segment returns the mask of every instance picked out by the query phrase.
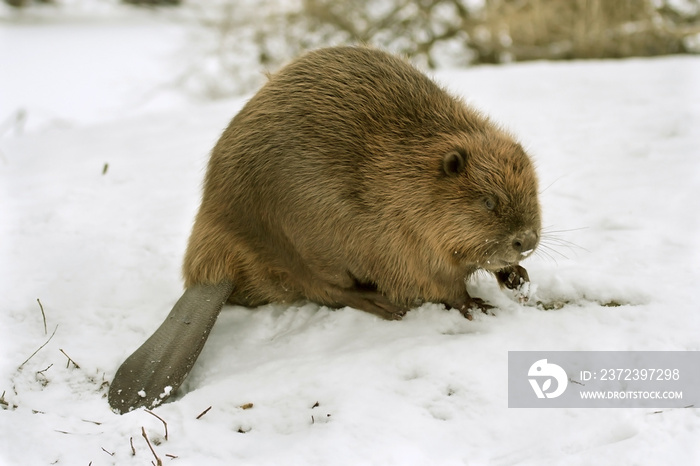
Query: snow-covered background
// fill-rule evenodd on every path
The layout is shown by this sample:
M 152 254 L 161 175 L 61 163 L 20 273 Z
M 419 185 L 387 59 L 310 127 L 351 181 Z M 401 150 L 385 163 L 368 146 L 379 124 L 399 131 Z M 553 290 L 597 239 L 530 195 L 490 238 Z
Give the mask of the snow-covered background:
M 62 20 L 42 19 L 0 23 L 0 394 L 0 465 L 145 465 L 154 459 L 142 435 L 143 427 L 164 464 L 342 465 L 347 464 L 410 465 L 615 465 L 700 464 L 700 412 L 696 409 L 671 409 L 658 413 L 643 409 L 508 409 L 507 404 L 507 351 L 512 350 L 700 350 L 700 228 L 700 57 L 679 56 L 640 60 L 538 63 L 437 72 L 435 78 L 513 131 L 536 159 L 541 180 L 544 221 L 549 239 L 536 257 L 525 262 L 537 291 L 530 305 L 521 306 L 501 293 L 494 280 L 482 275 L 471 284 L 473 293 L 497 305 L 495 316 L 478 315 L 473 322 L 431 303 L 410 312 L 402 322 L 387 322 L 353 309 L 332 310 L 312 304 L 272 305 L 255 310 L 226 306 L 195 368 L 174 401 L 155 410 L 167 422 L 168 440 L 160 420 L 141 410 L 120 417 L 109 410 L 106 389 L 120 363 L 152 333 L 181 294 L 180 264 L 198 200 L 209 148 L 246 99 L 199 104 L 171 85 L 189 36 L 178 26 L 147 13 Z M 53 339 L 28 361 L 22 363 L 55 332 Z M 37 297 L 45 308 L 46 332 Z

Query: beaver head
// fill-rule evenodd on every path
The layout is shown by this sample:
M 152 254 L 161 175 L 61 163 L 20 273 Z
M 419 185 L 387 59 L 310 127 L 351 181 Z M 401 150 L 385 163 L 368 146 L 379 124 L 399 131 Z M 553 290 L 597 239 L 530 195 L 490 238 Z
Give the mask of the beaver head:
M 520 144 L 503 132 L 491 130 L 487 132 L 463 133 L 441 141 L 437 150 L 443 153 L 442 157 L 435 161 L 437 178 L 433 195 L 434 203 L 441 203 L 439 223 L 442 229 L 432 242 L 442 243 L 442 248 L 457 263 L 494 272 L 517 264 L 532 254 L 539 243 L 541 227 L 537 177 L 532 162 Z

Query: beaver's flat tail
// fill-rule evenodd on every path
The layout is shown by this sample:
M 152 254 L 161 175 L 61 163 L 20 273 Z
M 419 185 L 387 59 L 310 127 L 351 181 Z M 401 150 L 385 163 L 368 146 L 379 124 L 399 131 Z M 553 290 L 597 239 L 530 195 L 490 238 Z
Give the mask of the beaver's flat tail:
M 165 320 L 147 341 L 142 345 L 120 366 L 110 387 L 108 397 L 111 408 L 121 414 L 140 407 L 153 408 L 161 403 L 177 390 L 187 376 L 198 357 L 223 306 L 233 291 L 233 284 L 228 280 L 215 285 L 197 284 L 187 288 Z

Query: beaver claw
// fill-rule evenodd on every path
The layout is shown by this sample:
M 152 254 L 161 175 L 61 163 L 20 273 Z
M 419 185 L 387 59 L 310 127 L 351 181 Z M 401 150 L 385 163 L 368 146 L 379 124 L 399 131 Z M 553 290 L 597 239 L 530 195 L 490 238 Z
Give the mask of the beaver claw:
M 500 285 L 506 288 L 514 290 L 519 289 L 525 283 L 530 281 L 527 271 L 520 264 L 502 269 L 495 273 L 496 278 Z
M 347 306 L 376 315 L 386 320 L 401 320 L 408 311 L 408 309 L 397 305 L 380 292 L 372 290 L 356 289 L 346 289 L 341 291 L 338 298 L 338 303 L 334 307 L 340 307 Z
M 490 310 L 495 306 L 488 304 L 480 298 L 473 298 L 467 295 L 464 299 L 454 303 L 445 303 L 445 307 L 459 310 L 462 315 L 469 320 L 473 320 L 472 311 L 480 311 L 486 314 L 493 315 Z
M 522 303 L 528 301 L 530 289 L 529 284 L 530 282 L 528 272 L 521 266 L 517 265 L 505 268 L 494 273 L 500 286 L 514 291 L 517 300 Z

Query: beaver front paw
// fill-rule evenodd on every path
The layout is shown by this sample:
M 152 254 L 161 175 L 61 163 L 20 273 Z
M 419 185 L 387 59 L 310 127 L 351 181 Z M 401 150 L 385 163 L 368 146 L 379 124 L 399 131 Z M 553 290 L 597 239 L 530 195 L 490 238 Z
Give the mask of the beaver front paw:
M 525 283 L 529 282 L 529 276 L 526 270 L 520 264 L 502 269 L 494 273 L 500 285 L 509 289 L 515 290 L 521 287 Z
M 530 292 L 530 280 L 526 269 L 519 265 L 514 265 L 495 272 L 495 275 L 500 286 L 514 291 L 518 302 L 523 303 L 528 301 Z

